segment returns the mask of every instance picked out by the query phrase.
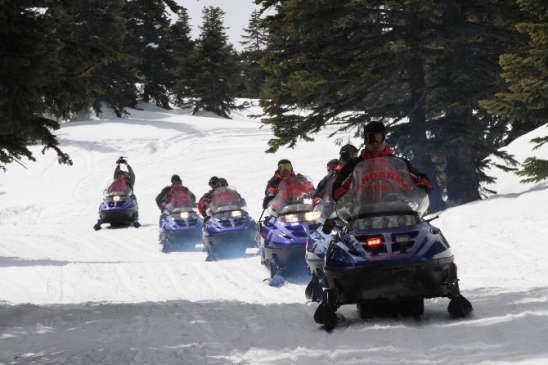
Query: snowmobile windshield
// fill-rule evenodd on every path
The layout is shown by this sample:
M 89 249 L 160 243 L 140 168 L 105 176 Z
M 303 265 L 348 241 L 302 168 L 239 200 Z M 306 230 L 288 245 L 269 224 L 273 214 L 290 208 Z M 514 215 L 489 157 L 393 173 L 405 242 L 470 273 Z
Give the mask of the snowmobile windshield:
M 169 199 L 165 207 L 169 212 L 174 212 L 191 211 L 197 208 L 197 204 L 193 200 L 186 190 L 178 190 L 176 191 L 172 191 Z
M 314 212 L 318 212 L 316 214 L 317 217 L 316 220 L 321 223 L 325 222 L 326 219 L 330 218 L 335 211 L 336 203 L 332 198 L 332 188 L 333 184 L 337 177 L 337 175 L 335 174 L 329 178 L 326 183 L 322 198 L 314 207 Z
M 106 189 L 104 191 L 104 197 L 107 198 L 118 196 L 126 195 L 130 196 L 132 195 L 132 191 L 128 184 L 127 184 L 125 180 L 110 180 L 108 184 Z
M 337 205 L 337 215 L 350 223 L 351 228 L 357 229 L 380 228 L 390 228 L 417 224 L 428 207 L 429 201 L 427 193 L 422 189 L 416 187 L 412 180 L 406 162 L 398 158 L 389 156 L 365 160 L 356 165 L 352 175 L 352 182 L 350 188 Z
M 110 187 L 106 189 L 104 193 L 104 197 L 107 199 L 111 199 L 115 197 L 127 196 L 131 196 L 132 195 L 132 191 L 129 187 L 123 188 L 118 188 Z
M 211 201 L 208 208 L 211 214 L 216 214 L 225 212 L 236 211 L 244 211 L 247 209 L 245 200 L 242 198 L 235 188 L 228 186 L 224 187 L 218 187 L 213 191 Z
M 269 203 L 269 208 L 274 212 L 280 215 L 291 213 L 295 213 L 311 211 L 313 210 L 312 203 L 312 199 L 315 192 L 315 188 L 310 179 L 301 175 L 296 176 L 291 176 L 281 180 L 278 186 L 278 191 L 276 195 Z

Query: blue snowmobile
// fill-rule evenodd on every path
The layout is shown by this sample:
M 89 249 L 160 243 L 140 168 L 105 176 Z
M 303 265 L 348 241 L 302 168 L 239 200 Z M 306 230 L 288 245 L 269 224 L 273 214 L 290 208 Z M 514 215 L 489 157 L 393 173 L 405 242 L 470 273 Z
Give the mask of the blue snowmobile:
M 297 272 L 301 269 L 306 270 L 305 252 L 309 239 L 310 233 L 314 231 L 318 226 L 315 220 L 318 214 L 313 211 L 312 200 L 314 192 L 314 186 L 306 176 L 298 175 L 285 178 L 280 182 L 276 196 L 268 203 L 267 216 L 260 224 L 260 239 L 259 246 L 261 257 L 261 263 L 270 270 L 271 279 L 277 275 L 281 276 L 285 274 Z
M 234 188 L 229 186 L 217 187 L 214 191 L 206 212 L 207 216 L 203 229 L 203 237 L 204 249 L 208 255 L 206 261 L 212 261 L 224 257 L 236 257 L 245 255 L 246 249 L 257 246 L 257 224 L 250 216 L 247 211 L 246 202 Z
M 203 220 L 197 211 L 197 203 L 188 195 L 186 190 L 174 190 L 172 193 L 160 217 L 159 228 L 159 237 L 162 248 L 162 252 L 166 253 L 175 250 L 190 249 L 194 248 L 196 244 L 202 242 L 202 234 Z
M 138 220 L 138 206 L 137 202 L 133 197 L 132 190 L 128 188 L 116 188 L 111 184 L 109 188 L 105 189 L 103 193 L 103 200 L 99 207 L 99 217 L 98 221 L 93 227 L 96 231 L 102 229 L 101 225 L 105 223 L 109 223 L 111 228 L 127 227 L 132 225 L 136 228 L 140 227 Z
M 330 233 L 334 225 L 339 228 L 330 243 L 325 256 L 324 268 L 326 288 L 323 292 L 322 299 L 314 315 L 315 323 L 322 324 L 327 331 L 333 329 L 344 317 L 335 311 L 343 304 L 356 304 L 361 318 L 368 318 L 375 315 L 391 315 L 418 316 L 424 313 L 424 299 L 439 297 L 449 297 L 448 313 L 453 317 L 466 317 L 473 309 L 469 301 L 461 295 L 454 258 L 449 245 L 440 230 L 421 217 L 427 209 L 429 202 L 427 193 L 413 184 L 405 161 L 394 157 L 381 157 L 362 161 L 355 167 L 350 188 L 337 203 L 336 211 L 323 227 L 324 233 Z
M 323 226 L 335 211 L 336 203 L 332 198 L 331 193 L 333 184 L 337 176 L 333 175 L 326 183 L 325 190 L 320 201 L 315 204 L 314 209 L 315 214 L 318 225 L 317 229 L 310 234 L 309 242 L 306 246 L 306 252 L 305 256 L 311 279 L 305 290 L 305 295 L 307 299 L 317 302 L 321 300 L 323 294 L 324 280 L 325 275 L 323 269 L 326 251 L 332 238 L 338 231 L 337 227 L 333 228 L 330 233 L 323 233 Z

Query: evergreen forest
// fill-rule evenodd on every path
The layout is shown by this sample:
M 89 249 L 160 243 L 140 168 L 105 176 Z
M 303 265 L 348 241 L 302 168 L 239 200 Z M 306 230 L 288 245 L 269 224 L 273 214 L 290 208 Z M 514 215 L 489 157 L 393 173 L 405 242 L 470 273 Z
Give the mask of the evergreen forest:
M 430 197 L 432 212 L 477 200 L 492 192 L 485 186 L 494 179 L 487 174 L 490 167 L 513 170 L 527 182 L 548 179 L 548 161 L 530 158 L 520 164 L 501 148 L 524 134 L 548 122 L 548 4 L 543 0 L 252 0 L 259 8 L 242 27 L 241 51 L 228 42 L 221 7 L 203 7 L 199 36 L 192 40 L 188 14 L 183 2 L 169 0 L 5 0 L 0 1 L 0 169 L 6 170 L 9 164 L 35 160 L 29 146 L 38 145 L 55 151 L 61 164 L 72 164 L 71 157 L 63 152 L 53 132 L 81 113 L 101 113 L 106 106 L 122 119 L 140 100 L 165 108 L 181 107 L 212 112 L 230 121 L 231 110 L 246 108 L 242 98 L 258 99 L 264 112 L 256 117 L 274 133 L 265 152 L 274 152 L 282 146 L 292 147 L 313 139 L 315 133 L 328 126 L 335 126 L 335 140 L 343 145 L 348 138 L 363 138 L 361 128 L 366 122 L 381 121 L 387 126 L 389 143 L 395 154 L 410 159 L 417 168 L 429 175 L 434 187 Z M 533 139 L 531 149 L 548 142 L 548 137 Z

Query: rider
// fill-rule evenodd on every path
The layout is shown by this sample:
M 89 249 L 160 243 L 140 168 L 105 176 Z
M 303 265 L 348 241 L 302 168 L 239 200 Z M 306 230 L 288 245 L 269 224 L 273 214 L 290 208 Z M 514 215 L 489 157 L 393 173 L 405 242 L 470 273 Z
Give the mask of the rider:
M 313 200 L 314 205 L 322 199 L 325 194 L 326 184 L 337 174 L 340 169 L 340 161 L 337 159 L 333 159 L 327 162 L 327 173 L 317 185 Z
M 200 199 L 198 203 L 198 209 L 200 213 L 204 218 L 207 216 L 206 211 L 213 195 L 214 190 L 217 188 L 217 184 L 219 180 L 220 179 L 216 176 L 212 176 L 209 180 L 208 185 L 209 185 L 211 189 L 203 195 Z
M 350 160 L 341 170 L 332 186 L 332 194 L 334 201 L 339 199 L 349 190 L 352 180 L 352 173 L 357 164 L 367 159 L 391 156 L 395 157 L 387 144 L 386 137 L 386 128 L 382 122 L 374 121 L 367 124 L 364 129 L 365 141 L 366 148 L 362 150 L 359 156 Z M 430 193 L 432 188 L 431 184 L 426 174 L 419 172 L 407 159 L 399 158 L 405 162 L 409 170 L 412 181 L 419 187 Z
M 217 180 L 217 184 L 215 190 L 214 189 L 209 197 L 209 202 L 205 206 L 204 213 L 205 213 L 204 217 L 208 216 L 215 213 L 215 209 L 219 208 L 220 204 L 224 204 L 237 205 L 239 208 L 246 205 L 245 199 L 243 199 L 239 193 L 232 187 L 229 188 L 229 185 L 226 179 L 221 177 Z M 227 188 L 225 189 L 219 189 L 221 188 Z
M 133 190 L 136 177 L 134 171 L 128 163 L 126 159 L 116 161 L 116 166 L 114 172 L 114 178 L 115 180 L 109 187 L 110 190 L 116 190 L 126 188 Z M 120 164 L 126 165 L 128 172 L 124 171 L 120 169 Z
M 167 203 L 168 203 L 170 198 L 172 194 L 175 190 L 181 190 L 186 191 L 187 195 L 191 197 L 193 201 L 196 201 L 195 195 L 186 187 L 182 186 L 182 180 L 179 175 L 175 174 L 171 178 L 171 185 L 164 187 L 155 199 L 157 205 L 159 209 L 163 212 Z
M 263 210 L 267 207 L 269 202 L 274 198 L 278 191 L 278 186 L 280 181 L 288 177 L 297 175 L 293 170 L 291 162 L 287 159 L 281 159 L 278 163 L 278 169 L 274 172 L 274 176 L 269 179 L 266 186 L 265 193 L 265 197 L 263 200 Z

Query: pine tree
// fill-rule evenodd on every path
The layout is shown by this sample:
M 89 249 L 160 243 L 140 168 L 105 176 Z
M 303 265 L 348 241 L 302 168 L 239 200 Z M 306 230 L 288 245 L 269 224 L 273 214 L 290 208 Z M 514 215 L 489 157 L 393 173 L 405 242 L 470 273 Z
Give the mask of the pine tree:
M 27 146 L 39 143 L 44 147 L 42 152 L 48 149 L 56 150 L 59 163 L 72 164 L 69 156 L 61 151 L 56 136 L 51 132 L 60 128 L 57 118 L 69 118 L 73 104 L 85 99 L 86 89 L 81 79 L 96 62 L 86 48 L 66 61 L 63 57 L 68 46 L 62 40 L 57 31 L 66 18 L 62 2 L 48 1 L 48 11 L 44 12 L 38 11 L 44 8 L 44 2 L 32 0 L 7 0 L 0 2 L 0 52 L 2 59 L 0 67 L 0 168 L 5 169 L 7 164 L 20 161 L 24 158 L 34 161 L 34 156 Z M 80 56 L 88 58 L 86 63 L 81 60 Z
M 512 125 L 510 140 L 539 126 L 548 123 L 548 97 L 546 93 L 546 86 L 548 82 L 548 3 L 541 0 L 516 0 L 527 17 L 516 28 L 527 37 L 528 42 L 501 56 L 502 76 L 508 84 L 508 89 L 503 92 L 498 93 L 495 100 L 486 100 L 483 104 L 489 112 L 499 115 L 507 115 Z M 517 174 L 526 178 L 521 182 L 537 182 L 548 178 L 548 161 L 531 157 L 524 161 L 522 168 Z M 532 139 L 536 149 L 548 142 L 548 136 Z
M 75 1 L 70 8 L 66 9 L 66 20 L 60 27 L 59 32 L 65 44 L 63 58 L 71 61 L 71 65 L 77 65 L 79 61 L 85 63 L 89 62 L 78 55 L 84 52 L 92 53 L 97 55 L 97 63 L 86 72 L 85 79 L 88 91 L 86 101 L 74 105 L 74 111 L 86 113 L 92 111 L 99 116 L 104 102 L 120 117 L 125 113 L 124 108 L 136 105 L 136 92 L 135 85 L 137 81 L 135 73 L 130 71 L 127 55 L 123 53 L 124 38 L 126 31 L 125 22 L 122 11 L 125 0 L 93 0 L 91 1 Z
M 194 76 L 188 81 L 188 88 L 183 95 L 191 98 L 194 105 L 194 112 L 205 110 L 227 118 L 231 110 L 241 108 L 235 104 L 234 95 L 240 83 L 236 51 L 227 42 L 227 38 L 223 24 L 224 11 L 217 7 L 210 6 L 203 9 L 203 23 L 201 27 L 201 33 L 196 43 L 196 48 L 191 59 Z
M 117 86 L 113 82 L 108 90 L 90 79 L 105 65 L 115 64 L 121 60 L 120 52 L 112 51 L 110 41 L 120 35 L 112 35 L 112 39 L 95 28 L 83 14 L 78 14 L 77 9 L 92 3 L 79 0 L 68 1 L 60 0 L 2 0 L 0 4 L 0 53 L 2 57 L 0 64 L 0 168 L 5 170 L 7 164 L 15 162 L 20 163 L 24 158 L 34 161 L 34 157 L 28 146 L 40 143 L 43 147 L 42 153 L 49 148 L 57 152 L 59 163 L 72 164 L 70 157 L 61 150 L 56 136 L 51 132 L 60 128 L 59 121 L 69 119 L 73 114 L 77 106 L 88 101 L 91 94 L 95 92 L 121 94 L 115 90 Z M 149 5 L 146 11 L 157 17 L 164 14 L 166 4 L 175 12 L 179 8 L 174 0 L 138 0 Z M 84 38 L 89 27 L 91 34 L 99 35 L 99 38 Z M 108 17 L 107 11 L 103 8 L 102 19 Z M 98 40 L 102 37 L 107 41 L 104 45 Z M 135 86 L 130 84 L 121 86 L 127 89 Z M 81 25 L 75 22 L 76 17 L 82 21 Z M 118 16 L 113 12 L 113 20 Z M 125 73 L 128 68 L 121 68 Z M 116 0 L 111 2 L 115 6 Z
M 166 40 L 170 24 L 166 15 L 158 16 L 153 16 L 145 5 L 139 1 L 126 1 L 125 10 L 128 31 L 126 37 L 124 50 L 135 60 L 135 66 L 138 71 L 138 80 L 141 98 L 146 102 L 150 102 L 165 108 L 169 109 L 169 94 L 174 84 L 171 71 L 174 66 L 174 61 L 172 56 L 166 48 Z
M 479 199 L 481 159 L 496 151 L 497 146 L 488 143 L 501 138 L 494 136 L 484 139 L 494 121 L 504 125 L 502 118 L 485 118 L 478 101 L 487 98 L 503 86 L 499 75 L 498 56 L 513 45 L 516 38 L 512 26 L 517 14 L 510 1 L 477 1 L 473 4 L 466 1 L 386 1 L 381 4 L 372 0 L 351 0 L 307 2 L 303 0 L 287 0 L 275 3 L 276 14 L 265 18 L 270 32 L 268 53 L 261 61 L 271 76 L 267 78 L 266 97 L 261 103 L 265 111 L 262 122 L 271 126 L 275 136 L 269 143 L 271 153 L 282 145 L 293 147 L 298 139 L 311 140 L 310 133 L 315 133 L 328 124 L 339 125 L 341 132 L 358 131 L 360 125 L 372 120 L 379 120 L 391 125 L 390 142 L 397 154 L 413 158 L 413 163 L 443 185 L 435 193 L 445 192 L 447 199 L 462 203 Z M 274 3 L 263 0 L 263 8 Z M 492 132 L 503 133 L 497 126 Z M 302 109 L 312 110 L 302 114 Z M 446 179 L 437 179 L 445 174 Z
M 193 54 L 195 51 L 195 42 L 190 38 L 191 29 L 189 23 L 189 17 L 186 8 L 181 8 L 178 13 L 178 19 L 171 25 L 170 30 L 166 39 L 166 49 L 170 52 L 174 62 L 173 68 L 171 71 L 174 84 L 172 91 L 175 105 L 183 107 L 189 107 L 192 105 L 185 99 L 185 95 L 189 94 L 190 81 L 194 75 L 192 60 Z
M 242 65 L 242 71 L 244 79 L 244 89 L 242 93 L 242 97 L 255 98 L 260 98 L 262 95 L 262 89 L 268 73 L 259 65 L 259 60 L 264 57 L 267 44 L 267 38 L 266 29 L 261 26 L 261 20 L 259 11 L 254 11 L 251 16 L 248 28 L 244 28 L 245 34 L 241 37 L 245 39 L 241 43 L 244 47 L 243 51 L 239 53 L 239 58 Z

